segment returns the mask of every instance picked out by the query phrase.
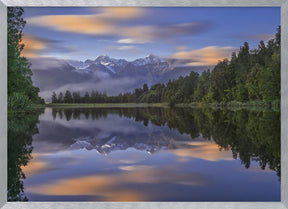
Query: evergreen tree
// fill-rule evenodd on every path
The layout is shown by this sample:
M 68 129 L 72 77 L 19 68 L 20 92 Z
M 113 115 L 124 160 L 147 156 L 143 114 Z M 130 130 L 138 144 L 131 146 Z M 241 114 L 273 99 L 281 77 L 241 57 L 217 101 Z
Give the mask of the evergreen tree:
M 73 100 L 72 97 L 71 93 L 68 89 L 65 93 L 64 98 L 64 103 L 72 103 Z
M 57 96 L 55 92 L 53 92 L 52 95 L 52 103 L 57 103 Z
M 85 103 L 89 103 L 90 101 L 90 97 L 89 92 L 86 92 L 84 96 L 84 101 Z
M 146 92 L 149 90 L 147 83 L 146 82 L 143 86 L 143 91 Z
M 31 75 L 32 77 L 32 72 L 30 68 L 31 64 L 27 60 L 26 58 L 21 56 L 21 53 L 25 45 L 22 43 L 23 29 L 26 23 L 26 22 L 22 17 L 24 10 L 19 7 L 8 7 L 7 10 L 7 22 L 8 26 L 7 30 L 8 34 L 7 33 L 8 42 L 7 40 L 8 54 L 8 108 L 18 106 L 10 103 L 24 103 L 24 101 L 28 100 L 33 103 L 44 103 L 44 100 L 38 96 L 39 88 L 35 87 L 32 82 Z
M 201 76 L 199 77 L 199 81 L 197 85 L 197 88 L 195 92 L 195 97 L 196 101 L 200 102 L 205 101 L 208 99 L 204 97 L 208 94 L 208 93 L 210 86 L 210 71 L 208 68 L 208 70 L 203 72 Z
M 73 92 L 72 94 L 73 100 L 72 98 L 74 104 L 75 103 L 79 103 L 80 101 L 81 96 L 80 98 L 80 92 Z
M 63 103 L 64 102 L 63 99 L 63 93 L 61 91 L 58 96 L 58 103 Z

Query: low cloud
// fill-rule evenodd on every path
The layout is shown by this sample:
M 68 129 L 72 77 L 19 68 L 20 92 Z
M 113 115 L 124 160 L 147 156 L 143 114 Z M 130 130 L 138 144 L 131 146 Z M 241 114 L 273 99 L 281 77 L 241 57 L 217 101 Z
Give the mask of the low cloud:
M 64 65 L 67 65 L 67 62 L 64 60 L 59 59 L 51 57 L 41 57 L 43 58 L 35 57 L 30 57 L 29 60 L 32 63 L 31 68 L 33 70 L 50 70 L 54 68 L 58 68 Z
M 72 92 L 75 91 L 80 91 L 83 95 L 87 90 L 90 94 L 92 90 L 96 90 L 99 92 L 105 92 L 109 95 L 117 95 L 120 93 L 125 92 L 132 91 L 136 85 L 137 85 L 141 78 L 129 77 L 124 77 L 122 78 L 108 78 L 98 81 L 90 81 L 78 83 L 70 83 L 57 88 L 53 88 L 51 85 L 51 89 L 44 91 L 40 91 L 39 95 L 48 101 L 51 100 L 51 96 L 53 91 L 54 91 L 58 94 L 61 92 L 65 93 L 66 89 Z

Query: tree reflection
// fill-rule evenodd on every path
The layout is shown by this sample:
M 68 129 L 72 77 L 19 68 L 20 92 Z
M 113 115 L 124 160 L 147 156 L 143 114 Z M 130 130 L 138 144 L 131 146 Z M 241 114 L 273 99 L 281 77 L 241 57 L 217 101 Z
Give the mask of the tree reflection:
M 257 161 L 262 169 L 269 168 L 276 171 L 278 176 L 280 177 L 280 113 L 270 110 L 263 110 L 259 111 L 253 110 L 245 110 L 211 109 L 207 108 L 203 109 L 197 108 L 120 108 L 108 109 L 110 108 L 89 109 L 63 109 L 55 108 L 52 110 L 53 118 L 60 117 L 64 114 L 67 120 L 84 118 L 94 120 L 105 117 L 109 114 L 117 114 L 121 117 L 131 118 L 138 122 L 142 122 L 145 127 L 150 123 L 159 126 L 167 126 L 171 129 L 177 129 L 181 134 L 185 133 L 190 135 L 192 139 L 201 135 L 208 140 L 212 139 L 219 145 L 220 149 L 231 150 L 235 159 L 239 158 L 245 167 L 249 168 L 252 161 Z
M 32 145 L 32 140 L 33 142 L 32 136 L 38 132 L 37 123 L 39 122 L 38 119 L 41 113 L 40 111 L 32 114 L 27 114 L 20 116 L 9 116 L 8 119 L 8 182 L 7 201 L 28 201 L 28 198 L 24 195 L 23 181 L 21 180 L 25 179 L 25 175 L 22 171 L 21 166 L 26 166 L 31 158 L 31 153 L 33 148 Z
M 261 112 L 244 110 L 235 111 L 209 110 L 203 111 L 202 117 L 206 119 L 203 119 L 208 122 L 209 120 L 209 126 L 199 122 L 200 132 L 205 134 L 209 137 L 211 136 L 220 147 L 224 149 L 231 149 L 234 159 L 239 158 L 246 168 L 250 168 L 251 160 L 259 162 L 259 166 L 263 169 L 265 169 L 267 165 L 271 169 L 276 171 L 279 178 L 281 173 L 280 164 L 280 149 L 281 145 L 280 134 L 280 113 L 269 110 Z

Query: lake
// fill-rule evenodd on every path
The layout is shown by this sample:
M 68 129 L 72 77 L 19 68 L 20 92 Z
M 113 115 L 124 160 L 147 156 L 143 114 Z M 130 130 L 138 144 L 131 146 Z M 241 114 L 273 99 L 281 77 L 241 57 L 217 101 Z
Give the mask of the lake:
M 47 108 L 34 114 L 8 118 L 8 201 L 15 201 L 280 201 L 280 112 L 269 110 L 264 111 L 207 109 L 193 108 L 104 108 L 74 108 L 65 109 L 57 108 Z

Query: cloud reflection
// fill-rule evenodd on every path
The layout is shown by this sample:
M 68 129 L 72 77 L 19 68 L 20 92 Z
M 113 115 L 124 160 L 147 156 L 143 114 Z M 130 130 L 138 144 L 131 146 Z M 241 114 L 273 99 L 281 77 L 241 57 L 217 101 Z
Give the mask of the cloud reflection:
M 24 174 L 28 176 L 36 175 L 47 171 L 48 169 L 49 171 L 49 166 L 47 162 L 39 161 L 37 161 L 31 160 L 28 165 L 29 166 L 21 166 L 21 168 Z
M 201 142 L 187 142 L 187 145 L 193 146 L 192 147 L 180 149 L 175 149 L 170 151 L 173 153 L 177 156 L 179 161 L 186 161 L 190 159 L 191 158 L 199 158 L 205 160 L 212 161 L 229 160 L 233 160 L 231 151 L 222 150 L 220 151 L 219 145 L 212 141 L 205 141 Z
M 209 183 L 209 180 L 202 175 L 195 173 L 184 173 L 180 170 L 167 166 L 161 167 L 161 169 L 156 167 L 137 165 L 130 166 L 128 170 L 126 168 L 121 174 L 99 175 L 89 176 L 66 179 L 57 181 L 52 184 L 44 184 L 33 187 L 29 187 L 28 192 L 44 195 L 90 195 L 101 196 L 106 201 L 138 201 L 149 200 L 154 195 L 152 190 L 150 194 L 130 185 L 136 185 L 140 186 L 142 184 L 173 184 L 196 185 L 205 185 Z

